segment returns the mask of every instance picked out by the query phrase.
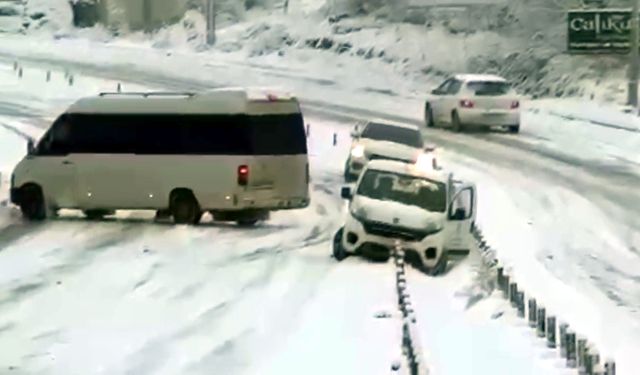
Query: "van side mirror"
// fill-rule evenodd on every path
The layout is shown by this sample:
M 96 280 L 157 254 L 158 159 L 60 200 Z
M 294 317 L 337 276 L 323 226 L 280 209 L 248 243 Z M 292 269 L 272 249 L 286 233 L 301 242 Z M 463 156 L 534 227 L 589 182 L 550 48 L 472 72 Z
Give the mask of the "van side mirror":
M 352 198 L 352 192 L 350 187 L 342 187 L 341 191 L 341 195 L 342 199 L 349 200 L 353 199 Z
M 465 209 L 466 208 L 458 208 L 457 210 L 450 215 L 450 220 L 457 221 L 461 221 L 466 219 L 467 213 Z
M 33 139 L 29 139 L 27 142 L 27 154 L 29 155 L 33 155 L 35 152 L 35 145 Z
M 359 138 L 360 134 L 359 130 L 356 126 L 356 128 L 352 129 L 350 133 L 351 138 Z
M 435 89 L 431 91 L 431 94 L 434 95 L 440 95 L 443 93 L 440 90 L 436 89 Z

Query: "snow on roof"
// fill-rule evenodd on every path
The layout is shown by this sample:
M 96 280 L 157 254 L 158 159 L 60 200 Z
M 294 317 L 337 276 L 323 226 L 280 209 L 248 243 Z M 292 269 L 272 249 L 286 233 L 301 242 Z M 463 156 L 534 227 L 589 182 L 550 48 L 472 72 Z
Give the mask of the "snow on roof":
M 277 90 L 272 90 L 264 88 L 237 88 L 230 87 L 198 92 L 138 92 L 104 93 L 94 97 L 82 98 L 71 105 L 67 112 L 72 113 L 179 113 L 186 114 L 265 113 L 299 113 L 299 107 L 295 97 Z
M 507 80 L 502 77 L 496 75 L 486 74 L 458 74 L 454 76 L 458 80 L 466 82 L 473 81 L 490 81 L 507 82 L 505 81 Z
M 418 169 L 415 164 L 389 160 L 378 159 L 370 161 L 367 165 L 367 169 L 371 169 L 388 172 L 408 175 L 416 177 L 422 177 L 437 181 L 446 182 L 448 179 L 449 174 L 441 170 L 428 170 Z

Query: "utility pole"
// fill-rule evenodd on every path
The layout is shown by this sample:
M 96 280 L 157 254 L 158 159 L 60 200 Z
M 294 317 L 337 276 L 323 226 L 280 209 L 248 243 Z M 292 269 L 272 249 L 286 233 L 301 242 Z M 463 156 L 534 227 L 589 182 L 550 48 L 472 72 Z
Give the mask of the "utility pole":
M 152 7 L 151 0 L 143 0 L 142 4 L 143 10 L 143 25 L 145 33 L 151 33 L 152 29 Z
M 216 13 L 215 0 L 207 0 L 206 8 L 207 30 L 207 44 L 210 46 L 214 45 L 216 41 Z
M 632 0 L 633 2 L 631 21 L 631 28 L 630 55 L 630 59 L 628 77 L 629 75 L 628 98 L 628 105 L 630 105 L 637 109 L 638 105 L 638 84 L 640 73 L 639 69 L 640 67 L 640 61 L 639 40 L 640 36 L 639 29 L 640 28 L 639 21 L 639 16 L 640 0 Z

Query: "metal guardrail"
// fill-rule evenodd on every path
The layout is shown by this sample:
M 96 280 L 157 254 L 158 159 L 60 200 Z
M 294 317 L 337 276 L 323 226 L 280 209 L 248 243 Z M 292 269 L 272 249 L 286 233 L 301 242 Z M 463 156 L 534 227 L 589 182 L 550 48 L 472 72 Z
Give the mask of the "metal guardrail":
M 538 337 L 546 340 L 546 345 L 549 349 L 558 350 L 566 362 L 566 366 L 573 369 L 577 368 L 580 375 L 616 375 L 616 365 L 614 359 L 608 359 L 602 363 L 600 353 L 596 347 L 584 336 L 579 334 L 567 323 L 558 321 L 557 317 L 551 312 L 547 310 L 541 302 L 535 298 L 530 296 L 526 305 L 524 300 L 528 295 L 525 291 L 502 266 L 497 258 L 495 250 L 487 243 L 482 232 L 478 227 L 473 227 L 473 234 L 481 253 L 484 264 L 495 270 L 496 276 L 494 285 L 501 291 L 504 298 L 508 300 L 513 308 L 517 310 L 517 314 L 520 318 L 527 319 L 529 327 L 535 330 Z
M 396 270 L 396 285 L 398 300 L 398 304 L 403 317 L 402 342 L 403 352 L 407 360 L 410 375 L 428 375 L 429 372 L 420 341 L 416 317 L 414 309 L 411 303 L 411 298 L 407 286 L 407 281 L 405 271 L 405 254 L 400 241 L 397 241 L 393 250 L 393 257 Z

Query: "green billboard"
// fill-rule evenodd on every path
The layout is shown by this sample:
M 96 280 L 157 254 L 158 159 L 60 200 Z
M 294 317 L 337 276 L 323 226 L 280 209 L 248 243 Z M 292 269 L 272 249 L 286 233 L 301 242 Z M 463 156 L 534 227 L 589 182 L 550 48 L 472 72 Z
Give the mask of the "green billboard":
M 621 9 L 593 9 L 591 10 L 573 10 L 568 12 L 568 52 L 574 54 L 624 54 L 629 52 L 630 48 L 631 16 L 631 10 Z

